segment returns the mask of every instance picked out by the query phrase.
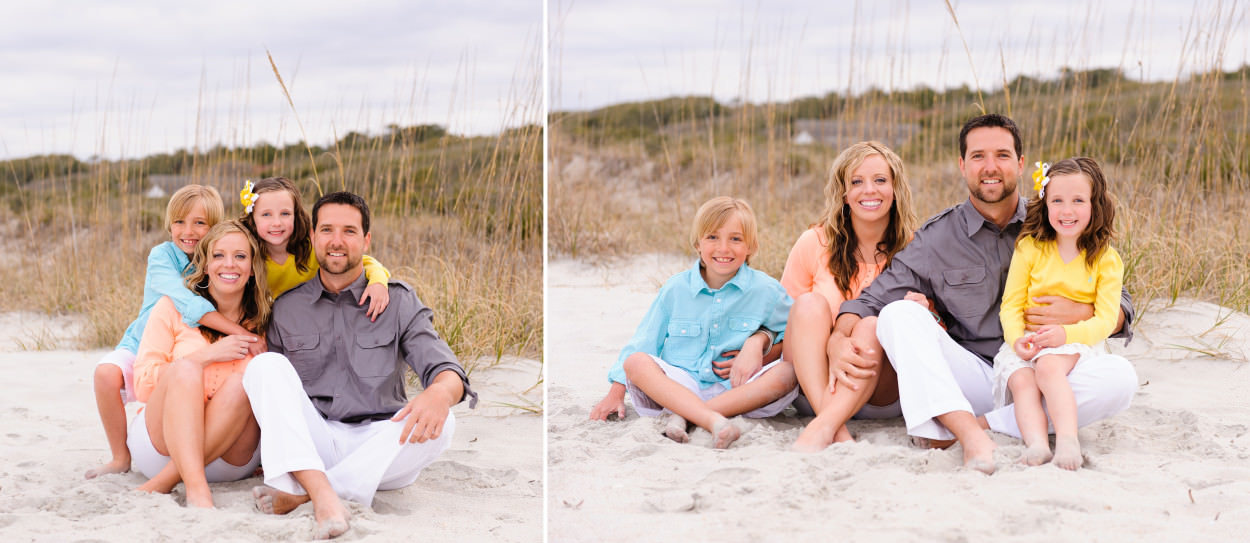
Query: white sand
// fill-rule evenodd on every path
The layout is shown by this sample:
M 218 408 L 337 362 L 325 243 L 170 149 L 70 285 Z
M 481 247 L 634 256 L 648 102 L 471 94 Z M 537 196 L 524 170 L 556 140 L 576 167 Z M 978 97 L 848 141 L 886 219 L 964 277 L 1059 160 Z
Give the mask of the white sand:
M 608 390 L 605 374 L 638 324 L 663 280 L 692 263 L 688 259 L 650 256 L 622 265 L 553 260 L 548 267 L 548 369 L 549 541 L 555 542 L 679 540 L 764 541 L 1223 541 L 1244 540 L 1250 531 L 1250 407 L 1250 318 L 1204 302 L 1182 301 L 1170 307 L 1153 302 L 1137 324 L 1137 338 L 1127 347 L 1117 340 L 1111 348 L 1134 362 L 1141 386 L 1129 410 L 1079 431 L 1088 462 L 1083 470 L 1069 473 L 1051 465 L 1029 468 L 1014 462 L 1024 451 L 1020 441 L 994 433 L 1000 471 L 991 477 L 962 468 L 959 447 L 941 451 L 910 448 L 901 419 L 849 424 L 859 442 L 834 446 L 816 455 L 788 452 L 804 421 L 785 417 L 764 421 L 734 419 L 746 432 L 725 452 L 710 449 L 711 435 L 696 428 L 689 444 L 678 444 L 662 437 L 657 419 L 639 419 L 630 406 L 626 422 L 588 422 L 588 411 Z
M 257 478 L 212 486 L 217 510 L 207 511 L 184 508 L 181 485 L 170 495 L 151 495 L 133 491 L 145 478 L 134 472 L 85 480 L 82 473 L 108 459 L 107 445 L 96 412 L 91 382 L 94 365 L 106 351 L 71 351 L 25 352 L 31 343 L 23 338 L 33 330 L 58 329 L 73 322 L 57 322 L 57 327 L 30 315 L 0 315 L 0 373 L 4 378 L 0 406 L 0 541 L 295 541 L 311 539 L 313 526 L 311 504 L 280 517 L 255 512 L 250 488 L 263 483 Z M 542 540 L 542 458 L 541 417 L 499 404 L 540 405 L 541 387 L 522 393 L 539 380 L 540 363 L 530 360 L 510 360 L 495 368 L 474 373 L 470 379 L 482 398 L 478 409 L 470 411 L 465 403 L 453 408 L 459 424 L 451 448 L 425 470 L 415 484 L 400 490 L 379 492 L 371 507 L 348 503 L 353 519 L 352 529 L 340 539 L 350 541 L 452 540 L 533 542 Z M 55 334 L 46 334 L 45 345 L 56 341 Z

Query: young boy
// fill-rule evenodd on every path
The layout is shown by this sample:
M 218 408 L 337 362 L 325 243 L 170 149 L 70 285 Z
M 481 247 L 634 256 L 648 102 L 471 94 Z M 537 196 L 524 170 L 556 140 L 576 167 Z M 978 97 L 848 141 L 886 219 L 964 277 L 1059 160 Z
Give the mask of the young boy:
M 655 417 L 670 412 L 664 434 L 677 442 L 688 442 L 687 420 L 712 433 L 715 448 L 727 448 L 741 433 L 726 417 L 745 413 L 747 417 L 760 418 L 776 415 L 797 396 L 796 378 L 791 363 L 779 360 L 764 366 L 765 355 L 778 353 L 791 301 L 777 280 L 746 265 L 759 246 L 755 217 L 749 205 L 741 200 L 720 196 L 707 202 L 697 211 L 690 240 L 700 258 L 694 267 L 667 280 L 633 337 L 608 375 L 612 384 L 607 396 L 591 411 L 591 419 L 604 420 L 613 412 L 624 418 L 624 395 L 628 391 L 639 415 Z M 727 379 L 712 363 L 736 350 Z

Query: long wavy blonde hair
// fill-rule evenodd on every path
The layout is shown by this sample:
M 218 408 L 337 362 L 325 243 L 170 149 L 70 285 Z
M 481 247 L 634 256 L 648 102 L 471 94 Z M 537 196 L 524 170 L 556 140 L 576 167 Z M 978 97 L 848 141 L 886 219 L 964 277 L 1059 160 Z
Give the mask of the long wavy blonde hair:
M 849 298 L 851 294 L 851 282 L 860 269 L 856 254 L 859 242 L 852 224 L 849 206 L 845 201 L 848 190 L 847 185 L 853 171 L 857 168 L 870 156 L 881 155 L 890 168 L 894 200 L 889 212 L 889 223 L 883 240 L 877 244 L 876 253 L 885 255 L 885 266 L 889 265 L 894 255 L 909 242 L 918 224 L 911 202 L 912 196 L 901 159 L 885 145 L 876 141 L 867 141 L 854 144 L 843 151 L 836 157 L 831 167 L 828 182 L 825 188 L 826 208 L 816 226 L 821 228 L 829 244 L 829 257 L 828 266 L 838 287 Z
M 227 235 L 240 232 L 248 241 L 251 253 L 251 275 L 246 286 L 243 298 L 243 316 L 239 324 L 244 328 L 260 336 L 264 335 L 269 323 L 272 303 L 270 299 L 265 265 L 258 242 L 245 226 L 235 219 L 218 223 L 212 227 L 196 246 L 191 260 L 192 272 L 185 279 L 185 286 L 196 294 L 217 305 L 208 288 L 208 273 L 206 268 L 210 258 L 213 245 Z M 204 326 L 200 326 L 201 333 L 210 341 L 215 341 L 225 335 L 220 332 Z

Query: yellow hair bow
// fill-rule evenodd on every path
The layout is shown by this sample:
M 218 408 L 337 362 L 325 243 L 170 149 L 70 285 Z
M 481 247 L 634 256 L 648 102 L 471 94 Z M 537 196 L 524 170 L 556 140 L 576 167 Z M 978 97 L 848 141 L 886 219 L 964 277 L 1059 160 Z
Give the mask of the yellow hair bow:
M 254 184 L 251 180 L 246 180 L 245 185 L 240 194 L 240 202 L 244 207 L 246 213 L 251 213 L 255 203 L 259 195 L 252 191 Z
M 1034 182 L 1033 189 L 1038 192 L 1038 197 L 1039 199 L 1044 197 L 1044 190 L 1049 181 L 1047 174 L 1050 167 L 1048 163 L 1036 162 L 1036 171 L 1031 175 Z

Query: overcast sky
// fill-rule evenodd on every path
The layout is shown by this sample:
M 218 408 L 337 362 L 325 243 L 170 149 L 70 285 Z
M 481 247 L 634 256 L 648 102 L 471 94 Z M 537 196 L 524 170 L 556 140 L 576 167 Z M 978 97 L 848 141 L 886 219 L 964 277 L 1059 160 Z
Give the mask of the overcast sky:
M 1248 60 L 1246 3 L 1209 1 L 1137 1 L 1094 2 L 1061 0 L 951 0 L 972 57 L 971 62 L 944 0 L 812 1 L 784 0 L 549 0 L 551 91 L 552 109 L 587 109 L 615 103 L 668 96 L 696 94 L 758 102 L 864 89 L 871 84 L 884 89 L 910 89 L 922 84 L 942 89 L 966 83 L 976 87 L 973 68 L 982 88 L 994 87 L 1020 74 L 1053 79 L 1063 65 L 1079 68 L 1120 67 L 1132 79 L 1171 80 L 1178 72 L 1210 68 L 1217 60 L 1228 71 Z
M 318 0 L 111 1 L 77 0 L 3 1 L 0 11 L 0 159 L 50 153 L 135 157 L 197 145 L 250 145 L 262 140 L 281 145 L 303 139 L 265 55 L 268 49 L 284 77 L 309 140 L 323 145 L 351 130 L 379 132 L 388 124 L 441 124 L 456 133 L 485 134 L 525 122 L 541 122 L 542 0 L 365 0 L 350 2 Z

